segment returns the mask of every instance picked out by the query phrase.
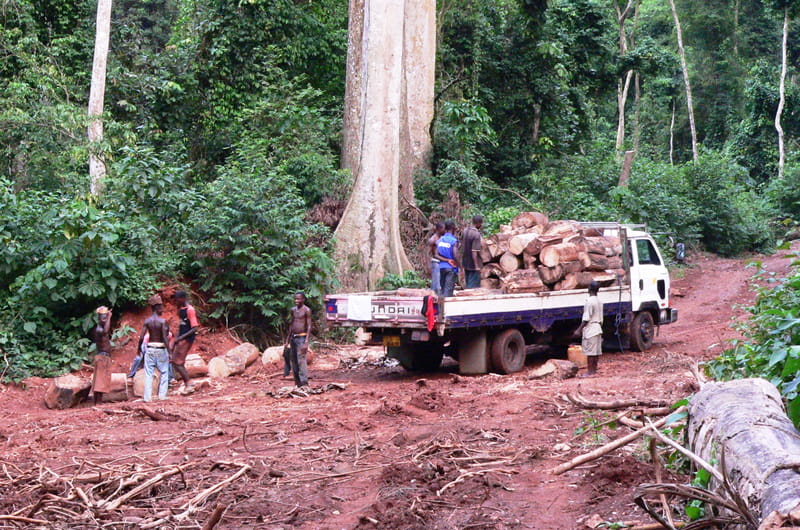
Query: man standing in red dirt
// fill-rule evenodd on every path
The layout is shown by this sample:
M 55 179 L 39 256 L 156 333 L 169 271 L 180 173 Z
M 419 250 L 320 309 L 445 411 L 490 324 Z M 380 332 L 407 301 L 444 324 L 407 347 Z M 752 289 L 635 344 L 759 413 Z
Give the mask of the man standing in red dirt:
M 587 372 L 580 377 L 591 377 L 596 374 L 598 365 L 599 357 L 602 353 L 602 337 L 603 305 L 597 296 L 599 289 L 599 285 L 596 281 L 592 281 L 589 286 L 588 290 L 589 296 L 584 306 L 584 310 L 581 324 L 577 330 L 576 335 L 581 334 L 582 338 L 582 346 L 583 354 L 587 356 Z
M 199 325 L 195 309 L 187 300 L 187 294 L 184 290 L 175 291 L 174 299 L 178 309 L 179 321 L 180 319 L 178 334 L 173 343 L 173 351 L 171 361 L 175 372 L 180 376 L 183 381 L 183 387 L 180 393 L 185 394 L 191 393 L 194 389 L 184 365 L 186 358 L 194 343 Z
M 286 346 L 290 348 L 290 361 L 295 383 L 297 387 L 308 386 L 307 365 L 308 342 L 310 337 L 312 323 L 311 312 L 310 308 L 305 305 L 306 297 L 304 293 L 299 292 L 294 295 L 295 306 L 291 310 L 291 315 L 292 319 L 286 342 Z
M 110 334 L 111 310 L 105 306 L 100 306 L 96 311 L 98 318 L 98 325 L 93 329 L 92 338 L 96 346 L 96 353 L 94 357 L 94 369 L 92 385 L 92 389 L 95 405 L 101 403 L 103 394 L 111 391 L 111 370 L 112 372 L 110 353 L 111 345 Z
M 162 316 L 163 312 L 163 304 L 161 296 L 157 294 L 151 297 L 148 302 L 152 310 L 152 315 L 145 320 L 137 348 L 140 350 L 147 334 L 148 338 L 144 364 L 145 375 L 144 392 L 143 398 L 146 403 L 152 400 L 152 385 L 154 372 L 157 368 L 160 373 L 158 396 L 159 400 L 166 400 L 169 381 L 169 366 L 170 348 L 168 343 L 169 327 L 166 321 Z

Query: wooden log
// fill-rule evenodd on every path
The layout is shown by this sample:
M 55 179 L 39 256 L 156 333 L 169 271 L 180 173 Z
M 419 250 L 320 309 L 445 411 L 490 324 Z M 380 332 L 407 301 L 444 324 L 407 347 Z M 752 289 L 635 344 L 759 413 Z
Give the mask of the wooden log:
M 531 255 L 527 253 L 522 253 L 523 268 L 528 269 L 533 269 L 537 268 L 538 264 L 539 264 L 538 257 L 534 255 Z
M 498 233 L 486 239 L 487 243 L 487 247 L 492 255 L 492 259 L 496 259 L 498 258 L 508 251 L 508 241 L 512 235 L 505 233 Z
M 543 227 L 548 224 L 548 219 L 545 214 L 538 212 L 522 212 L 515 217 L 511 222 L 511 228 L 516 229 L 523 228 L 528 229 L 536 226 Z
M 554 267 L 561 262 L 574 261 L 578 260 L 579 249 L 576 245 L 569 243 L 559 243 L 561 244 L 547 246 L 542 249 L 539 255 L 539 259 L 542 264 L 549 267 Z
M 64 409 L 73 407 L 87 399 L 91 389 L 91 379 L 68 374 L 63 376 L 58 377 L 52 380 L 44 397 L 45 405 L 51 409 Z
M 521 269 L 513 272 L 506 276 L 503 286 L 503 292 L 508 293 L 533 293 L 545 290 L 544 282 L 542 282 L 537 270 L 525 269 Z
M 504 274 L 499 264 L 493 263 L 488 263 L 482 267 L 480 275 L 481 279 L 494 278 L 500 278 Z
M 581 234 L 585 237 L 598 237 L 603 235 L 601 231 L 595 228 L 584 228 L 581 232 Z
M 584 252 L 579 252 L 577 261 L 581 264 L 581 270 L 587 269 L 591 264 L 591 260 L 588 253 Z
M 800 455 L 800 434 L 786 415 L 780 393 L 770 382 L 759 378 L 704 384 L 689 404 L 689 419 L 687 427 L 689 449 L 707 462 L 716 461 L 715 466 L 730 483 L 759 523 L 775 512 L 786 515 L 800 504 L 800 479 L 798 455 Z M 712 490 L 720 484 L 713 484 L 708 488 Z
M 567 220 L 562 220 L 560 221 L 556 221 L 550 222 L 544 230 L 543 235 L 558 235 L 562 237 L 567 237 L 567 236 L 582 232 L 582 228 L 578 222 Z
M 553 289 L 558 291 L 571 290 L 576 289 L 578 285 L 578 273 L 572 273 L 565 275 L 563 279 L 556 284 Z
M 130 399 L 128 388 L 127 373 L 111 373 L 111 390 L 103 394 L 103 402 L 120 402 Z
M 613 246 L 610 241 L 603 237 L 583 237 L 580 244 L 585 252 L 606 255 L 614 255 L 608 253 L 613 251 Z
M 538 239 L 539 234 L 535 232 L 526 232 L 513 236 L 509 241 L 509 252 L 517 256 L 521 255 L 529 243 L 535 239 Z
M 520 259 L 515 255 L 510 252 L 506 252 L 500 259 L 499 264 L 502 271 L 506 274 L 516 271 L 520 268 Z
M 547 246 L 558 244 L 563 242 L 565 236 L 558 234 L 554 234 L 552 235 L 543 235 L 539 237 L 539 250 Z M 530 253 L 535 253 L 534 251 Z
M 277 346 L 267 347 L 262 354 L 261 358 L 262 364 L 265 366 L 273 364 L 283 366 L 284 361 L 283 357 L 283 353 L 284 345 Z
M 529 241 L 524 250 L 524 253 L 534 256 L 538 256 L 543 246 L 542 236 L 537 236 Z
M 133 388 L 133 392 L 136 397 L 143 397 L 144 392 L 145 372 L 143 368 L 137 371 L 134 377 Z M 157 395 L 160 378 L 160 372 L 156 369 L 153 376 L 153 396 Z
M 415 297 L 425 296 L 433 294 L 432 290 L 428 288 L 413 288 L 401 287 L 396 290 L 395 294 L 398 296 Z M 249 352 L 248 355 L 252 356 L 252 349 L 256 347 L 251 345 L 246 348 Z M 250 343 L 244 343 L 239 346 L 244 346 Z M 255 360 L 251 360 L 247 364 L 251 364 Z M 254 350 L 257 352 L 257 348 Z M 248 361 L 250 358 L 248 356 Z
M 564 271 L 561 265 L 557 265 L 554 267 L 547 267 L 543 265 L 538 266 L 538 271 L 541 279 L 545 284 L 550 285 L 556 284 L 558 282 L 564 277 Z
M 589 259 L 589 263 L 586 269 L 596 271 L 601 271 L 617 269 L 622 269 L 622 259 L 618 256 L 608 257 L 604 255 L 590 253 L 586 253 Z
M 184 365 L 190 378 L 205 377 L 208 373 L 208 367 L 206 363 L 199 354 L 192 353 L 187 355 Z
M 483 263 L 487 263 L 493 261 L 494 257 L 489 247 L 484 241 L 481 246 L 480 255 L 481 259 Z
M 218 379 L 225 378 L 231 375 L 230 367 L 222 356 L 218 356 L 211 359 L 208 363 L 208 373 L 209 377 Z
M 559 262 L 559 265 L 565 274 L 580 272 L 584 270 L 584 265 L 578 260 L 574 261 Z
M 490 278 L 485 278 L 481 280 L 480 285 L 481 289 L 498 290 L 502 288 L 502 281 L 498 278 L 492 277 Z

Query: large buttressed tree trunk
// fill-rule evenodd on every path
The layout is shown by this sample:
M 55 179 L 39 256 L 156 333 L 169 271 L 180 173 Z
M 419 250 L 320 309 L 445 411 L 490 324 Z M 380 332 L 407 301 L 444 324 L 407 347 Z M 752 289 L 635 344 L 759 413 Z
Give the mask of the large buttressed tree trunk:
M 430 165 L 431 147 L 429 129 L 433 114 L 435 53 L 435 0 L 350 0 L 350 12 L 342 162 L 343 167 L 351 170 L 354 180 L 351 196 L 335 234 L 339 281 L 344 290 L 364 290 L 373 288 L 386 273 L 399 273 L 412 267 L 401 244 L 399 223 L 401 199 L 413 204 L 413 174 Z
M 96 143 L 103 140 L 103 124 L 101 118 L 103 112 L 106 75 L 106 66 L 109 47 L 112 0 L 98 0 L 96 27 L 96 35 L 88 111 L 89 120 L 88 133 L 88 139 L 90 143 L 90 153 L 89 169 L 90 179 L 90 194 L 97 195 L 102 190 L 103 182 L 106 172 L 104 160 L 96 153 Z

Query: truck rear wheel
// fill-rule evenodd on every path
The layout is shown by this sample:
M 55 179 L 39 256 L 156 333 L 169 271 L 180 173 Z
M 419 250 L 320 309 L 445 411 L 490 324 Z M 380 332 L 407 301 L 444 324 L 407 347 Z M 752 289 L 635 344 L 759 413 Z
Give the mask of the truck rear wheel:
M 654 321 L 652 316 L 648 311 L 643 311 L 636 314 L 631 325 L 630 336 L 631 347 L 635 351 L 646 351 L 652 346 L 655 334 Z
M 525 343 L 522 334 L 516 329 L 512 329 L 501 330 L 492 340 L 490 354 L 491 363 L 494 370 L 500 373 L 508 374 L 520 371 L 523 368 L 525 360 Z
M 424 371 L 426 372 L 438 370 L 442 362 L 444 353 L 442 349 L 437 347 L 423 346 L 417 346 L 410 350 L 408 355 L 399 356 L 398 360 L 403 367 L 409 371 Z

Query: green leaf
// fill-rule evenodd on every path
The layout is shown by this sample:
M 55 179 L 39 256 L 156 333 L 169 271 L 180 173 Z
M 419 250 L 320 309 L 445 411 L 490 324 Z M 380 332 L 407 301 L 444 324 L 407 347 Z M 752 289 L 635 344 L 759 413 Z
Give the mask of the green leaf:
M 48 289 L 54 289 L 58 283 L 56 279 L 50 278 L 46 278 L 43 282 Z
M 23 325 L 23 329 L 27 332 L 31 334 L 35 334 L 37 327 L 37 323 L 33 322 L 28 321 L 30 322 L 25 322 Z

